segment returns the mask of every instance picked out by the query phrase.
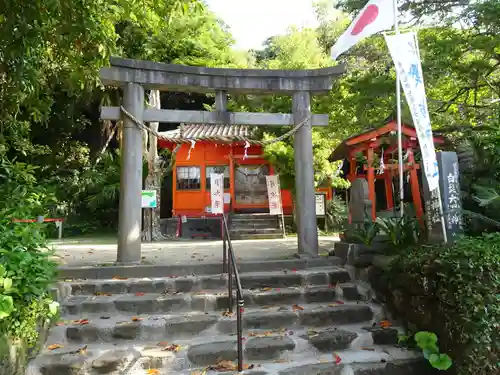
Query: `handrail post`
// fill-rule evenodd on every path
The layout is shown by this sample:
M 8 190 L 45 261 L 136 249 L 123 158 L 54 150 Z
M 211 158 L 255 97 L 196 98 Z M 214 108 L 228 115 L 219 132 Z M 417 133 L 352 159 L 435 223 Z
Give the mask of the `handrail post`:
M 242 296 L 238 290 L 237 295 L 237 335 L 238 365 L 238 370 L 239 372 L 243 371 L 243 342 L 242 329 L 243 331 L 242 322 L 242 314 L 244 310 L 244 300 Z
M 222 273 L 227 273 L 228 271 L 228 265 L 227 246 L 227 236 L 224 222 L 225 218 L 223 216 L 221 220 L 222 226 L 222 230 L 223 250 L 223 268 Z
M 228 262 L 228 309 L 229 313 L 233 313 L 233 300 L 232 281 L 232 273 L 231 254 L 231 248 L 229 245 L 229 253 L 230 251 Z

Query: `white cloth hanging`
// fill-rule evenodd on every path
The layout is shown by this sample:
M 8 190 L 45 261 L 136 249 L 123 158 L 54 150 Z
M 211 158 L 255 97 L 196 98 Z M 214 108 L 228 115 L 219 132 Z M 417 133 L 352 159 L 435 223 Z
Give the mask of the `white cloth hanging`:
M 191 145 L 188 152 L 187 159 L 185 160 L 190 160 L 191 155 L 191 151 L 195 148 L 196 141 L 195 140 L 191 140 L 190 139 Z
M 380 161 L 380 166 L 377 172 L 377 174 L 381 175 L 382 173 L 383 175 L 385 167 L 384 160 L 384 151 L 382 148 L 382 151 Z
M 245 141 L 244 152 L 244 156 L 243 158 L 244 160 L 247 159 L 248 156 L 247 151 L 248 153 L 248 148 L 250 148 L 250 143 L 247 141 Z

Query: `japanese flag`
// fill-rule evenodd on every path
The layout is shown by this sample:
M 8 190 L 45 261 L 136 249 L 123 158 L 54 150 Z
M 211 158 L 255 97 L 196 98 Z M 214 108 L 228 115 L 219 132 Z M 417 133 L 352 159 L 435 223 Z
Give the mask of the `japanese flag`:
M 391 29 L 395 24 L 395 14 L 393 2 L 395 0 L 370 0 L 357 16 L 346 31 L 340 37 L 332 48 L 331 53 L 332 59 L 337 60 L 338 56 L 345 52 L 360 41 L 365 38 L 381 31 Z

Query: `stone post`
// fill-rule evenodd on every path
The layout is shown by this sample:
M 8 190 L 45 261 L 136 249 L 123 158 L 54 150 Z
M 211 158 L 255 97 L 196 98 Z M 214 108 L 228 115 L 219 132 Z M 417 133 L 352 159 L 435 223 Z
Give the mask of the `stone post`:
M 315 197 L 314 174 L 312 140 L 312 129 L 311 122 L 310 120 L 298 130 L 294 137 L 295 182 L 296 190 L 296 202 L 298 241 L 298 250 L 300 256 L 318 256 L 318 244 L 317 221 L 315 209 Z M 299 123 L 311 115 L 310 102 L 310 93 L 305 91 L 302 91 L 293 93 L 293 111 L 295 123 Z
M 142 130 L 137 127 L 135 123 L 122 113 L 123 125 L 123 136 L 121 155 L 120 193 L 119 214 L 119 223 L 118 240 L 117 263 L 124 264 L 137 264 L 141 262 L 141 193 L 143 182 L 142 170 L 143 164 L 143 151 L 142 147 L 143 137 Z M 138 120 L 142 122 L 144 106 L 144 90 L 142 86 L 135 83 L 127 83 L 124 87 L 124 95 L 123 104 L 124 108 L 134 116 Z

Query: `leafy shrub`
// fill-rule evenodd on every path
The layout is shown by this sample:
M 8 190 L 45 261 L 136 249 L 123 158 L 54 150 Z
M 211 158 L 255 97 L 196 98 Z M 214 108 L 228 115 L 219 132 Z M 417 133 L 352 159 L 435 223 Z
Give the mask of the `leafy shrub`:
M 326 215 L 327 224 L 329 229 L 334 231 L 339 232 L 343 231 L 346 227 L 348 217 L 348 213 L 346 203 L 336 195 L 334 195 L 332 200 L 327 201 Z
M 57 312 L 57 303 L 53 302 L 49 295 L 49 289 L 56 276 L 56 263 L 50 260 L 51 253 L 47 250 L 47 244 L 43 232 L 43 224 L 29 223 L 16 223 L 11 220 L 17 218 L 29 218 L 44 213 L 45 207 L 51 203 L 51 196 L 37 185 L 33 173 L 33 169 L 28 165 L 10 162 L 2 158 L 0 166 L 0 318 L 0 369 L 10 374 L 20 373 L 19 363 L 13 364 L 11 358 L 12 349 L 9 345 L 20 342 L 22 347 L 28 349 L 36 347 L 41 327 L 46 326 Z M 26 353 L 20 353 L 21 357 L 26 358 Z
M 414 217 L 407 215 L 403 215 L 402 217 L 384 218 L 378 218 L 376 223 L 380 229 L 380 232 L 388 238 L 383 242 L 385 242 L 395 249 L 404 249 L 408 247 L 417 244 L 420 236 L 420 227 L 418 221 Z
M 344 236 L 346 241 L 352 243 L 358 244 L 371 245 L 379 233 L 380 229 L 379 225 L 375 222 L 369 221 L 365 221 L 362 227 L 356 228 L 350 228 L 346 230 Z
M 387 303 L 408 323 L 415 324 L 419 329 L 434 332 L 439 336 L 441 345 L 454 361 L 458 375 L 490 375 L 500 373 L 500 232 L 472 238 L 465 237 L 450 247 L 436 246 L 424 246 L 402 253 L 392 264 L 389 270 L 373 272 L 371 278 L 374 287 L 387 299 Z

